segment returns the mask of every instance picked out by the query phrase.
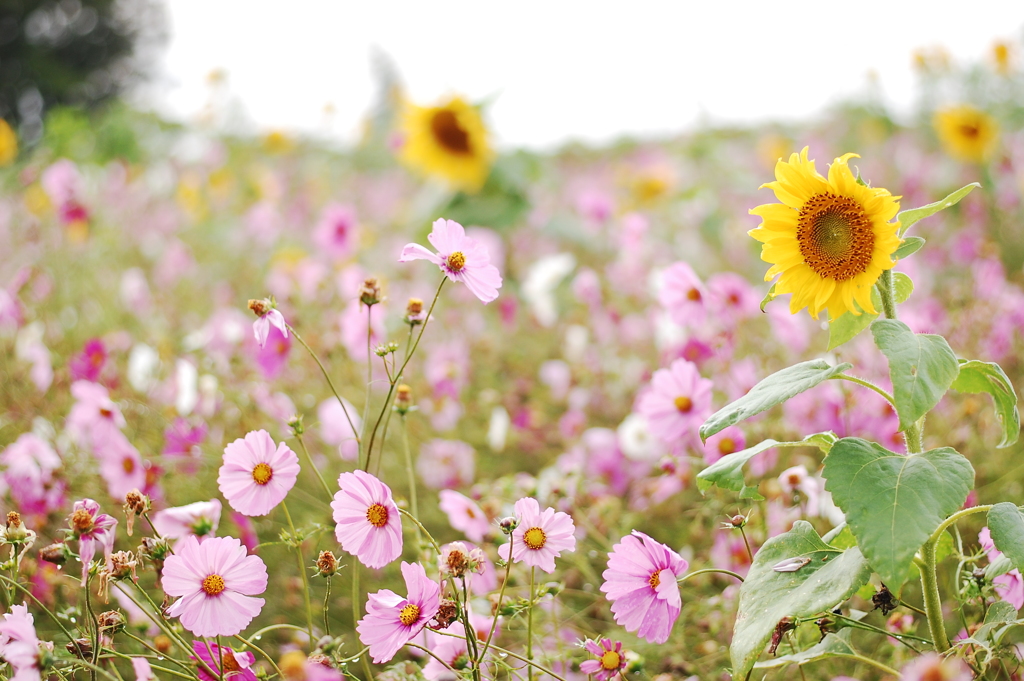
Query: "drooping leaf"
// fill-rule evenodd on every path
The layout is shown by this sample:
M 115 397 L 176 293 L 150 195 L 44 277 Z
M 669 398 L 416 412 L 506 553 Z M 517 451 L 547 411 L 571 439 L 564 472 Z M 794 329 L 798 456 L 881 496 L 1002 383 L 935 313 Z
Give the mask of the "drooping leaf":
M 797 521 L 791 531 L 769 539 L 755 555 L 750 571 L 740 589 L 740 602 L 730 651 L 734 680 L 743 680 L 761 653 L 780 620 L 787 617 L 806 617 L 832 608 L 847 599 L 869 579 L 870 571 L 867 562 L 856 547 L 842 552 L 824 543 L 807 521 Z M 772 567 L 785 560 L 800 557 L 811 558 L 810 562 L 795 572 L 775 572 Z
M 914 236 L 904 237 L 904 241 L 893 254 L 893 257 L 897 259 L 903 259 L 915 253 L 925 245 L 926 240 L 920 237 Z
M 854 338 L 870 326 L 872 322 L 878 318 L 880 314 L 863 313 L 857 316 L 847 312 L 834 321 L 829 322 L 829 337 L 828 350 L 830 351 Z M 896 303 L 904 303 L 913 292 L 914 288 L 913 282 L 909 276 L 903 273 L 895 273 L 894 278 Z M 882 309 L 882 301 L 876 286 L 871 289 L 872 303 L 877 311 Z
M 851 364 L 845 363 L 835 366 L 831 366 L 823 360 L 818 359 L 800 363 L 789 367 L 767 377 L 754 386 L 747 394 L 721 409 L 706 420 L 699 430 L 702 441 L 728 427 L 777 405 L 851 368 Z
M 885 584 L 895 593 L 909 577 L 914 554 L 946 518 L 962 506 L 974 482 L 974 470 L 967 459 L 951 448 L 943 448 L 906 456 L 889 451 L 877 444 L 857 438 L 843 438 L 836 443 L 824 461 L 825 489 L 832 493 L 834 501 L 845 514 L 847 522 L 857 540 L 857 545 Z
M 809 436 L 802 441 L 792 442 L 780 442 L 769 439 L 743 450 L 726 455 L 697 474 L 697 486 L 702 495 L 711 487 L 716 485 L 722 488 L 740 492 L 746 487 L 744 479 L 744 466 L 755 456 L 775 447 L 793 447 L 805 445 L 817 446 L 826 454 L 837 439 L 834 433 L 830 431 Z
M 850 640 L 852 629 L 847 628 L 840 630 L 837 634 L 829 633 L 817 644 L 803 651 L 781 656 L 758 662 L 753 666 L 757 669 L 776 668 L 791 664 L 800 665 L 832 657 L 858 655 L 857 651 L 852 646 Z
M 1024 571 L 1024 516 L 1015 504 L 1008 502 L 1003 502 L 995 505 L 988 511 L 988 525 L 995 547 L 1000 551 L 1010 560 L 1013 567 Z
M 1005 448 L 1017 442 L 1020 431 L 1020 417 L 1017 405 L 1018 400 L 1013 385 L 1001 367 L 995 363 L 961 359 L 957 377 L 952 384 L 953 389 L 965 393 L 988 393 L 993 399 L 997 418 L 1003 430 L 1003 437 L 997 448 Z
M 876 344 L 888 360 L 901 432 L 912 426 L 938 403 L 959 373 L 959 362 L 944 337 L 932 334 L 914 334 L 906 324 L 895 320 L 884 319 L 873 322 L 871 328 Z
M 955 191 L 941 200 L 918 208 L 910 209 L 900 212 L 897 217 L 901 224 L 899 235 L 902 236 L 917 222 L 938 212 L 954 205 L 970 193 L 973 189 L 982 186 L 978 183 L 972 183 Z

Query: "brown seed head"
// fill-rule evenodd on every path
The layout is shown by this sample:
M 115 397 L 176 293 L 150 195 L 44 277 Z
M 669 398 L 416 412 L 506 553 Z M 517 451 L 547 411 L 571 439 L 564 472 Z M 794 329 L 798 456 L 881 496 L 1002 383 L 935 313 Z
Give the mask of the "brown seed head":
M 328 577 L 334 575 L 337 570 L 337 559 L 331 551 L 321 551 L 316 562 L 316 566 L 318 571 L 321 576 Z
M 263 317 L 273 308 L 267 299 L 250 299 L 248 302 L 248 308 L 253 311 L 256 316 Z
M 365 279 L 363 284 L 359 292 L 360 301 L 367 306 L 372 306 L 382 301 L 382 293 L 380 284 L 378 279 L 374 277 L 370 277 Z
M 19 528 L 22 524 L 21 517 L 19 513 L 15 511 L 12 511 L 7 514 L 7 520 L 6 525 L 8 529 L 14 529 Z

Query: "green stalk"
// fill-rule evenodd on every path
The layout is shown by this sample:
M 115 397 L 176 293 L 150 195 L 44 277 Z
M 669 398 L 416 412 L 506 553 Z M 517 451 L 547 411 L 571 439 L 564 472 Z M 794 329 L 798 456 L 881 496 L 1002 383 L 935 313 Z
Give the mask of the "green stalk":
M 921 558 L 918 563 L 921 579 L 926 614 L 934 648 L 940 654 L 948 650 L 950 645 L 946 632 L 943 618 L 942 607 L 938 586 L 936 567 L 936 542 L 930 539 L 921 548 Z
M 418 518 L 418 510 L 416 478 L 409 444 L 406 417 L 406 413 L 401 415 L 402 438 L 409 489 L 411 511 L 413 516 Z M 417 557 L 419 557 L 421 539 L 419 530 L 417 526 L 416 533 L 416 537 Z
M 314 472 L 326 494 L 329 502 L 333 499 L 333 494 L 318 468 L 314 464 L 302 438 L 301 434 L 295 432 L 295 437 L 299 443 L 300 447 L 304 454 L 307 462 L 309 466 Z
M 527 613 L 528 617 L 527 628 L 527 661 L 529 665 L 528 672 L 528 680 L 533 681 L 533 613 L 535 602 L 535 567 L 531 566 L 530 577 L 530 604 Z M 511 562 L 512 555 L 510 550 L 509 559 Z
M 360 438 L 345 404 L 343 400 L 335 387 L 328 373 L 315 353 L 301 337 L 290 324 L 287 324 L 288 329 L 311 356 L 320 369 L 332 392 L 341 406 L 355 438 L 358 444 L 360 442 Z
M 291 531 L 297 556 L 299 572 L 303 583 L 303 594 L 307 620 L 310 650 L 314 647 L 313 620 L 309 581 L 306 572 L 301 543 L 297 541 L 297 533 L 286 504 L 283 500 L 281 505 Z

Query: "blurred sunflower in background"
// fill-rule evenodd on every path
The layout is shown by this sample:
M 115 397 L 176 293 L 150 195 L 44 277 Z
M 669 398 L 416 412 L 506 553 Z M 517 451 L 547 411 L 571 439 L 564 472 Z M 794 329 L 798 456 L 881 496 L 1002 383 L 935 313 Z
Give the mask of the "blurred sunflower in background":
M 893 268 L 892 255 L 902 241 L 898 235 L 899 222 L 890 222 L 899 210 L 899 201 L 886 190 L 862 185 L 847 166 L 848 159 L 858 155 L 850 153 L 834 160 L 826 178 L 817 173 L 806 146 L 800 154 L 793 153 L 788 161 L 778 160 L 775 171 L 777 180 L 761 186 L 773 189 L 779 202 L 751 208 L 750 213 L 762 217 L 762 224 L 748 234 L 762 243 L 762 260 L 773 264 L 765 276 L 765 282 L 779 275 L 774 295 L 792 294 L 790 310 L 793 315 L 805 307 L 814 318 L 825 308 L 833 321 L 843 314 L 876 313 L 871 300 L 871 289 L 883 271 Z
M 423 107 L 408 102 L 404 105 L 400 121 L 402 140 L 399 157 L 410 168 L 425 175 L 441 178 L 454 188 L 473 193 L 481 188 L 488 176 L 494 156 L 489 141 L 489 134 L 478 109 L 457 96 L 435 106 Z
M 18 143 L 16 134 L 6 120 L 0 119 L 0 167 L 6 166 L 12 164 L 17 156 L 18 152 Z
M 995 150 L 998 140 L 998 124 L 990 115 L 970 105 L 956 105 L 939 110 L 934 116 L 934 125 L 944 150 L 955 159 L 973 163 L 981 163 L 987 160 Z

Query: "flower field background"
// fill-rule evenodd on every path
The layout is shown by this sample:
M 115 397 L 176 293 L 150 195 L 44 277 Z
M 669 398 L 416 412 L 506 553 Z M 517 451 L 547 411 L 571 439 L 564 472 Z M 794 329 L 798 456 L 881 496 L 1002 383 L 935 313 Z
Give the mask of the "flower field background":
M 484 110 L 455 97 L 420 108 L 395 97 L 380 102 L 356 148 L 341 150 L 278 133 L 252 140 L 198 124 L 180 127 L 114 103 L 101 112 L 54 109 L 38 144 L 26 148 L 6 125 L 0 143 L 0 457 L 6 525 L 0 633 L 9 678 L 157 677 L 414 678 L 725 678 L 760 659 L 750 678 L 945 678 L 1019 678 L 1021 631 L 959 645 L 998 612 L 1010 624 L 1024 601 L 1020 572 L 1003 565 L 981 515 L 966 517 L 937 544 L 938 587 L 945 600 L 952 655 L 944 664 L 922 653 L 934 643 L 917 574 L 890 593 L 875 568 L 836 612 L 771 626 L 749 660 L 730 657 L 742 579 L 766 542 L 785 533 L 815 532 L 845 550 L 856 543 L 823 476 L 821 446 L 760 447 L 743 469 L 697 478 L 708 466 L 769 439 L 791 444 L 814 432 L 871 440 L 900 455 L 908 450 L 900 414 L 879 394 L 852 381 L 826 380 L 760 415 L 722 427 L 702 443 L 701 424 L 769 375 L 801 362 L 851 363 L 850 375 L 900 395 L 866 325 L 875 273 L 850 303 L 817 290 L 791 313 L 789 295 L 771 299 L 753 208 L 772 202 L 778 162 L 807 147 L 820 172 L 849 151 L 850 176 L 895 195 L 901 211 L 954 197 L 889 242 L 903 249 L 893 269 L 900 320 L 915 334 L 941 334 L 960 358 L 999 363 L 1012 390 L 1021 383 L 1024 334 L 1024 79 L 1008 45 L 992 62 L 955 69 L 934 55 L 921 55 L 919 109 L 903 121 L 866 97 L 799 124 L 693 130 L 677 137 L 537 153 L 493 150 Z M 957 382 L 922 423 L 924 448 L 951 446 L 974 466 L 968 506 L 1020 501 L 1024 491 L 1015 405 Z M 796 669 L 790 656 L 814 646 L 827 633 L 843 645 Z M 45 654 L 14 649 L 25 637 L 25 602 Z M 651 573 L 647 590 L 623 586 L 632 565 Z M 801 558 L 771 570 L 799 574 Z

